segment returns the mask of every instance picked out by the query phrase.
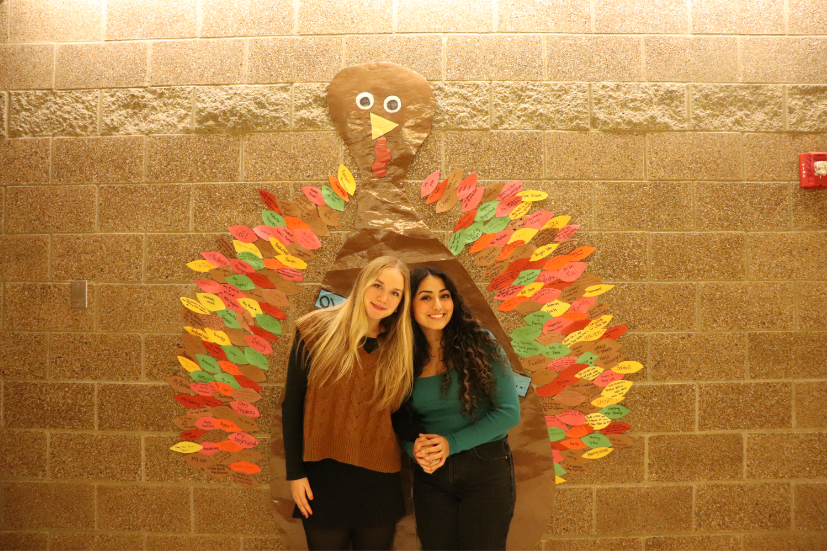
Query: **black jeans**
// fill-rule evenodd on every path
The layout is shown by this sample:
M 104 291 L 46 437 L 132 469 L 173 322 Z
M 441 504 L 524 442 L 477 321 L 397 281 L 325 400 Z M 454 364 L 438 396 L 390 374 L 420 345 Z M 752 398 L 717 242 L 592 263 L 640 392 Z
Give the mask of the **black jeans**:
M 507 438 L 480 445 L 472 449 L 449 456 L 444 465 L 432 474 L 425 473 L 418 465 L 414 465 L 413 492 L 417 531 L 423 550 L 504 550 L 510 523 L 513 515 L 516 495 L 513 461 Z

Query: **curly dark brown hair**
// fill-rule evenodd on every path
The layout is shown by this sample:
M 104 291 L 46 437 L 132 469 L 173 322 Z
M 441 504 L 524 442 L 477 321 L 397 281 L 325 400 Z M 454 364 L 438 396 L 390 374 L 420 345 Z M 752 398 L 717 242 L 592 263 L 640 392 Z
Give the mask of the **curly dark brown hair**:
M 476 419 L 475 411 L 481 400 L 488 400 L 495 409 L 499 406 L 493 398 L 496 391 L 496 380 L 491 370 L 491 366 L 500 355 L 500 346 L 491 334 L 480 325 L 468 308 L 450 276 L 432 265 L 414 269 L 411 273 L 412 300 L 416 302 L 416 295 L 422 281 L 430 275 L 443 280 L 446 289 L 450 292 L 453 303 L 453 315 L 443 331 L 442 339 L 443 361 L 447 369 L 442 376 L 442 392 L 445 396 L 450 385 L 450 371 L 454 370 L 457 375 L 460 388 L 458 393 L 462 408 L 462 414 Z M 414 378 L 419 377 L 429 360 L 430 354 L 429 344 L 422 330 L 414 318 L 412 325 L 414 332 Z

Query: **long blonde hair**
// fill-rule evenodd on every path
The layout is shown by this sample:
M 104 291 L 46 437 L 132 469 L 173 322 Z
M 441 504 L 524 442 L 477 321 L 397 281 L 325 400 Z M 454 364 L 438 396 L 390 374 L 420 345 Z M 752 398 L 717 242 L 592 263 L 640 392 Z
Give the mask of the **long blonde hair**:
M 378 366 L 375 377 L 373 398 L 380 407 L 398 408 L 410 392 L 413 382 L 413 333 L 410 313 L 411 295 L 409 270 L 403 262 L 390 256 L 383 256 L 375 259 L 361 270 L 347 299 L 340 305 L 312 312 L 301 317 L 296 324 L 311 356 L 309 379 L 311 384 L 321 385 L 332 379 L 336 381 L 349 375 L 359 362 L 358 351 L 366 335 L 369 325 L 363 299 L 368 288 L 385 268 L 395 268 L 402 274 L 404 281 L 402 298 L 395 312 L 381 321 L 381 325 L 384 330 L 378 337 L 380 344 Z

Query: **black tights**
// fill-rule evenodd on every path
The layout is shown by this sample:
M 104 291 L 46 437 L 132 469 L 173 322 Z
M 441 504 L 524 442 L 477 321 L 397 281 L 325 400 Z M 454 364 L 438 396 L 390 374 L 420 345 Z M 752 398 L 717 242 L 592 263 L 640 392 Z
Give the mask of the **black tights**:
M 310 526 L 304 522 L 304 529 L 309 550 L 350 550 L 352 545 L 352 550 L 391 550 L 395 532 L 395 524 L 379 525 L 368 527 L 338 528 L 323 528 Z

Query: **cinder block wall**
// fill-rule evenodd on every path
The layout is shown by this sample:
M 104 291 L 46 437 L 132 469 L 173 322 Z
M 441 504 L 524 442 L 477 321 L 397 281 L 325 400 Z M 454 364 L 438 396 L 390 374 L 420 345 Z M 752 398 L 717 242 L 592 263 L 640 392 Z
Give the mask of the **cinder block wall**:
M 308 1 L 296 0 L 0 0 L 0 235 L 1 320 L 0 540 L 2 549 L 270 549 L 279 547 L 265 486 L 248 491 L 187 468 L 167 448 L 178 439 L 169 419 L 180 411 L 162 378 L 178 370 L 173 353 L 180 324 L 178 297 L 193 295 L 192 274 L 185 266 L 231 223 L 256 224 L 261 208 L 255 187 L 290 196 L 306 183 L 323 183 L 341 160 L 353 167 L 330 123 L 323 98 L 327 81 L 344 65 L 386 59 L 413 68 L 432 82 L 439 104 L 436 127 L 411 171 L 412 178 L 460 167 L 478 171 L 482 180 L 522 179 L 550 194 L 545 207 L 582 223 L 581 243 L 598 246 L 589 271 L 618 286 L 605 296 L 617 320 L 635 327 L 623 340 L 628 357 L 645 363 L 628 400 L 638 444 L 594 463 L 591 472 L 559 486 L 556 511 L 543 543 L 548 550 L 827 549 L 827 191 L 801 191 L 797 185 L 797 153 L 827 149 L 827 41 L 824 24 L 825 0 L 483 0 Z M 69 280 L 90 280 L 89 309 L 69 309 Z M 283 364 L 277 363 L 261 437 L 265 441 Z M 450 230 L 447 221 L 429 218 L 437 229 Z M 323 264 L 310 277 L 317 282 L 326 270 Z

